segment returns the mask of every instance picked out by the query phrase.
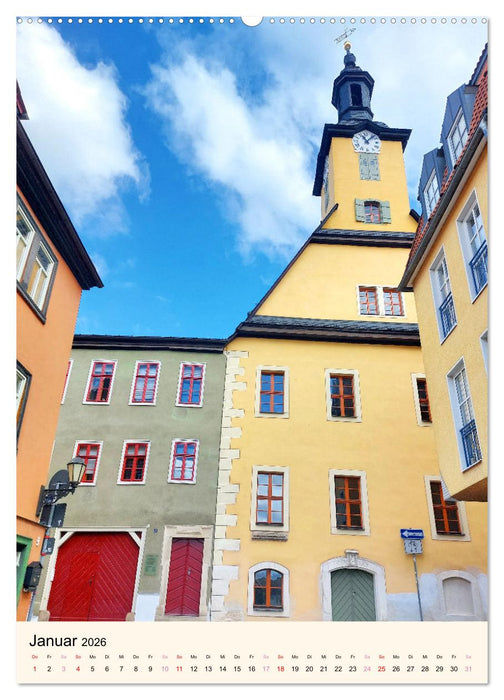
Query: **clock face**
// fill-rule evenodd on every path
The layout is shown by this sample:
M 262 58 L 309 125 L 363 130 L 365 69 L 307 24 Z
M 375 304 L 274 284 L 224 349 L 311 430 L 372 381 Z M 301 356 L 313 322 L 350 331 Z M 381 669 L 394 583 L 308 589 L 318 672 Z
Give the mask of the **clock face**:
M 364 130 L 354 135 L 352 140 L 355 151 L 363 153 L 379 153 L 381 146 L 381 141 L 377 135 L 367 130 Z

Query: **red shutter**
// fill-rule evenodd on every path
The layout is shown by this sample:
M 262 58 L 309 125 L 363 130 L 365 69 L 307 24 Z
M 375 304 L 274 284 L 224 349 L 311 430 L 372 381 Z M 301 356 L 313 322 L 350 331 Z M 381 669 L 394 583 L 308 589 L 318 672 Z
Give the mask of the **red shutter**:
M 138 545 L 128 533 L 75 533 L 59 549 L 54 578 L 48 603 L 51 621 L 123 621 L 132 609 L 139 552 Z
M 199 614 L 203 555 L 204 540 L 191 538 L 173 538 L 165 608 L 165 613 L 171 615 L 190 615 L 195 616 Z

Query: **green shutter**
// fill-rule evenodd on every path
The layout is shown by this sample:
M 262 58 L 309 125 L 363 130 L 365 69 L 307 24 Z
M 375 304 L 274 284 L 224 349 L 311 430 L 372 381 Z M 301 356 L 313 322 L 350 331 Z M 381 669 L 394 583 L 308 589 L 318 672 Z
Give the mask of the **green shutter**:
M 355 199 L 355 215 L 356 221 L 358 221 L 365 222 L 365 211 L 364 200 L 359 199 Z
M 358 569 L 339 569 L 331 573 L 331 587 L 332 621 L 376 621 L 376 615 L 374 593 L 374 581 L 371 573 Z
M 387 201 L 382 201 L 380 204 L 381 209 L 382 221 L 384 223 L 391 223 L 390 203 Z

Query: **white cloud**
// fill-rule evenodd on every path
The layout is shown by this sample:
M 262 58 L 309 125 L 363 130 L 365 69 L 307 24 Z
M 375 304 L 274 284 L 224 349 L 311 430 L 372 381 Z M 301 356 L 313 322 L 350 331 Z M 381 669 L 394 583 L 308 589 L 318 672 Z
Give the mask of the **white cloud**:
M 299 129 L 288 115 L 285 104 L 273 99 L 274 92 L 264 95 L 260 104 L 248 104 L 239 93 L 234 74 L 227 68 L 215 63 L 210 64 L 192 54 L 186 54 L 176 65 L 152 67 L 153 77 L 146 89 L 149 104 L 164 119 L 170 145 L 186 165 L 220 188 L 227 216 L 240 226 L 239 250 L 246 255 L 258 247 L 269 256 L 280 254 L 290 255 L 316 226 L 320 214 L 319 203 L 311 195 L 312 183 L 309 156 Z
M 23 24 L 18 27 L 17 50 L 17 77 L 29 116 L 24 125 L 53 184 L 76 224 L 93 221 L 95 232 L 107 235 L 127 230 L 127 216 L 120 198 L 123 188 L 134 185 L 142 196 L 148 186 L 148 175 L 140 154 L 136 150 L 126 121 L 127 101 L 117 84 L 117 78 L 114 67 L 100 62 L 93 68 L 83 66 L 77 59 L 71 48 L 55 29 L 45 24 Z

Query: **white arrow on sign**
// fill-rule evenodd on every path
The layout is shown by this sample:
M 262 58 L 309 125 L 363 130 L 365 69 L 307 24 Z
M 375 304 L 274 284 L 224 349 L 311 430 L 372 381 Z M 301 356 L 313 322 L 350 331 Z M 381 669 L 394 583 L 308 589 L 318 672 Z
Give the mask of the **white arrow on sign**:
M 422 539 L 424 538 L 424 534 L 423 530 L 419 529 L 401 529 L 401 537 L 404 539 Z

